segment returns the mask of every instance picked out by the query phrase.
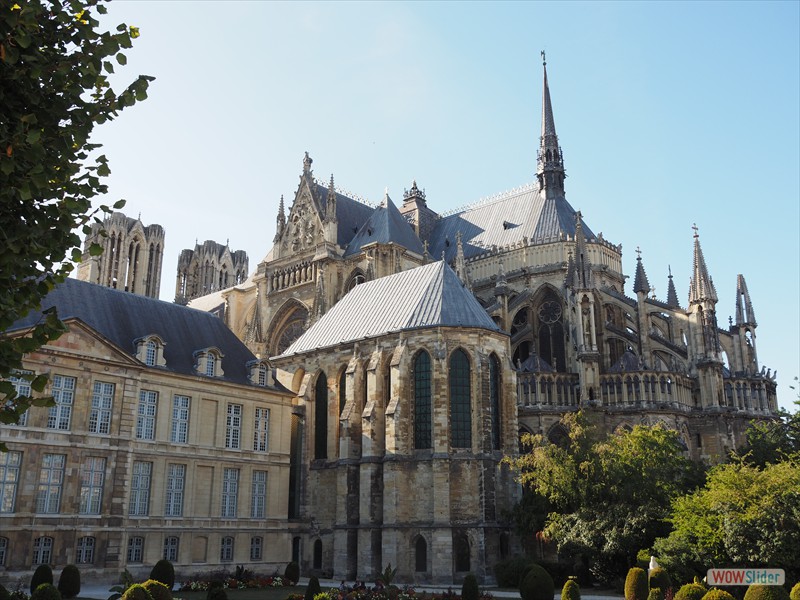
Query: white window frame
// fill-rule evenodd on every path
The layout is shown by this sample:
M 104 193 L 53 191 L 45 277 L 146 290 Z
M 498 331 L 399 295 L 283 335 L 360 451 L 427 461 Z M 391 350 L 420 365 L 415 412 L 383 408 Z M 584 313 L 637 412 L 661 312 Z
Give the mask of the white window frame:
M 257 452 L 268 452 L 269 444 L 269 432 L 270 408 L 256 407 L 255 410 L 254 425 L 253 450 Z
M 131 493 L 129 505 L 129 516 L 149 516 L 149 504 L 153 462 L 136 461 L 133 464 L 131 484 Z
M 76 546 L 76 564 L 94 564 L 94 552 L 96 544 L 96 538 L 91 536 L 86 536 L 78 538 Z
M 137 412 L 136 439 L 143 440 L 154 440 L 155 438 L 157 407 L 158 403 L 158 392 L 150 390 L 140 390 Z
M 221 538 L 220 547 L 220 562 L 233 562 L 234 546 L 234 536 L 225 536 Z
M 33 371 L 25 370 L 16 370 L 8 379 L 14 387 L 18 397 L 31 397 L 32 393 L 32 389 L 30 381 L 21 377 L 23 375 L 28 375 L 33 374 Z M 29 411 L 26 411 L 20 415 L 17 424 L 11 424 L 22 427 L 27 425 Z
M 259 561 L 263 560 L 263 537 L 259 536 L 251 536 L 250 553 L 250 561 Z
M 99 515 L 101 512 L 106 462 L 105 457 L 86 457 L 83 461 L 81 469 L 81 476 L 80 499 L 79 514 L 88 515 Z
M 99 434 L 108 434 L 110 433 L 115 387 L 113 383 L 98 381 L 94 382 L 89 421 L 89 432 Z
M 54 374 L 51 392 L 56 404 L 50 407 L 48 413 L 47 428 L 68 431 L 70 430 L 71 413 L 74 400 L 74 395 L 76 383 L 76 378 Z
M 145 341 L 144 346 L 144 361 L 145 365 L 150 366 L 155 366 L 157 362 L 158 354 L 158 345 L 154 340 L 150 339 Z
M 60 503 L 64 478 L 66 459 L 66 455 L 58 454 L 44 454 L 42 458 L 42 463 L 36 497 L 36 514 L 58 514 L 60 509 Z
M 231 468 L 223 468 L 222 492 L 221 507 L 221 516 L 224 518 L 237 518 L 239 469 Z
M 254 470 L 252 474 L 251 499 L 251 518 L 266 518 L 267 489 L 268 475 L 267 471 Z
M 22 461 L 22 453 L 15 451 L 9 451 L 4 453 L 0 453 L 0 513 L 10 514 L 15 512 L 16 496 L 18 490 L 19 478 Z
M 173 396 L 172 418 L 170 440 L 174 443 L 186 444 L 188 441 L 188 436 L 191 400 L 190 396 L 178 395 Z
M 135 564 L 143 563 L 144 553 L 144 536 L 133 536 L 128 539 L 127 558 L 127 563 L 137 563 Z
M 204 375 L 211 377 L 215 377 L 216 375 L 217 357 L 215 353 L 211 352 L 206 352 L 205 356 Z
M 53 546 L 53 538 L 46 536 L 36 537 L 33 546 L 33 551 L 32 564 L 34 565 L 51 564 L 52 560 Z
M 231 403 L 227 405 L 226 416 L 226 428 L 225 449 L 241 449 L 241 435 L 242 423 L 243 405 Z
M 165 517 L 183 517 L 183 502 L 185 486 L 186 468 L 186 464 L 169 463 L 167 466 L 167 481 L 165 493 L 165 500 L 164 513 Z
M 164 548 L 163 559 L 173 562 L 173 563 L 178 561 L 180 540 L 178 536 L 173 535 L 164 537 Z

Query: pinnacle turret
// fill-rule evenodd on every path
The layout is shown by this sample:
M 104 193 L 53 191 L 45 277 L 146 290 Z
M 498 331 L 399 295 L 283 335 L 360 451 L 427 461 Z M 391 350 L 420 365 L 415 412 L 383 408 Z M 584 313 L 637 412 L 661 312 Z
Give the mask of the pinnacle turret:
M 336 196 L 333 173 L 331 176 L 327 196 L 327 202 L 325 218 L 325 222 L 332 222 L 336 221 Z
M 755 327 L 757 325 L 752 304 L 744 277 L 741 273 L 737 276 L 736 307 L 736 326 L 749 325 Z
M 709 301 L 715 304 L 718 300 L 712 278 L 709 276 L 699 240 L 698 227 L 693 226 L 694 232 L 694 249 L 693 274 L 690 281 L 689 302 L 691 304 Z
M 541 134 L 537 162 L 537 174 L 540 189 L 546 197 L 564 197 L 564 180 L 566 176 L 563 161 L 563 155 L 558 142 L 554 120 L 546 68 L 545 55 L 542 51 L 543 65 L 543 90 Z
M 575 216 L 575 239 L 576 243 L 575 250 L 575 260 L 574 287 L 581 289 L 588 289 L 593 287 L 593 280 L 590 262 L 586 246 L 585 237 L 583 231 L 582 214 L 579 210 Z
M 667 306 L 674 308 L 679 308 L 679 303 L 677 293 L 674 285 L 673 278 L 671 271 L 671 267 L 668 267 L 669 271 L 668 281 Z
M 642 261 L 640 248 L 637 248 L 637 264 L 633 288 L 633 291 L 638 294 L 642 293 L 646 295 L 650 292 L 650 286 Z

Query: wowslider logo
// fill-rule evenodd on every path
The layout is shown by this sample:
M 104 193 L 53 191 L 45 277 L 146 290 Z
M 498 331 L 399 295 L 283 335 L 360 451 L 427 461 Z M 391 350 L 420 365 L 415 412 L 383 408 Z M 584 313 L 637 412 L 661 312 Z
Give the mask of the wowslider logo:
M 753 585 L 784 585 L 785 581 L 785 573 L 783 569 L 749 568 L 712 568 L 707 571 L 706 581 L 709 585 L 716 586 Z

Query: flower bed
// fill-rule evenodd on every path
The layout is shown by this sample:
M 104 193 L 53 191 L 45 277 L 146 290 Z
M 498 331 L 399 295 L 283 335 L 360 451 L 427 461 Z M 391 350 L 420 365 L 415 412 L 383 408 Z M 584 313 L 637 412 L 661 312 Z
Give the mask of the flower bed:
M 271 587 L 281 587 L 294 585 L 294 582 L 289 581 L 282 577 L 277 575 L 273 576 L 256 576 L 245 579 L 238 579 L 234 577 L 228 577 L 216 579 L 198 579 L 185 582 L 180 585 L 179 591 L 205 591 L 217 582 L 221 582 L 223 589 L 261 589 Z

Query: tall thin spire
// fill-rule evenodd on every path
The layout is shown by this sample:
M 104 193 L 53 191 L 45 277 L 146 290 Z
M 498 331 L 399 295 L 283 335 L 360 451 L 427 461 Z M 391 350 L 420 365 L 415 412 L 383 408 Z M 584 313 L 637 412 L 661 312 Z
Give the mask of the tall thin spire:
M 593 287 L 593 280 L 591 266 L 586 246 L 586 242 L 582 227 L 582 214 L 580 210 L 575 215 L 575 272 L 575 287 L 581 289 L 588 289 Z
M 650 290 L 650 285 L 642 262 L 641 251 L 637 247 L 637 264 L 633 288 L 634 293 L 641 293 L 648 294 Z
M 545 54 L 542 50 L 543 68 L 543 89 L 541 134 L 537 162 L 537 176 L 539 181 L 540 191 L 544 191 L 545 197 L 553 197 L 564 196 L 564 180 L 566 176 L 563 161 L 563 155 L 558 142 L 554 120 L 546 67 Z
M 752 304 L 744 277 L 741 273 L 737 276 L 736 321 L 736 325 L 750 325 L 754 327 L 757 325 Z
M 278 213 L 276 221 L 276 233 L 274 238 L 274 242 L 277 243 L 280 239 L 282 235 L 286 225 L 286 218 L 284 206 L 284 198 L 281 194 L 279 205 Z
M 691 304 L 705 301 L 718 302 L 718 297 L 712 279 L 709 275 L 700 244 L 697 225 L 693 225 L 694 235 L 694 248 L 693 275 L 690 281 L 689 303 Z
M 668 280 L 667 305 L 673 308 L 679 308 L 679 302 L 671 271 L 671 266 L 668 266 L 669 273 Z

